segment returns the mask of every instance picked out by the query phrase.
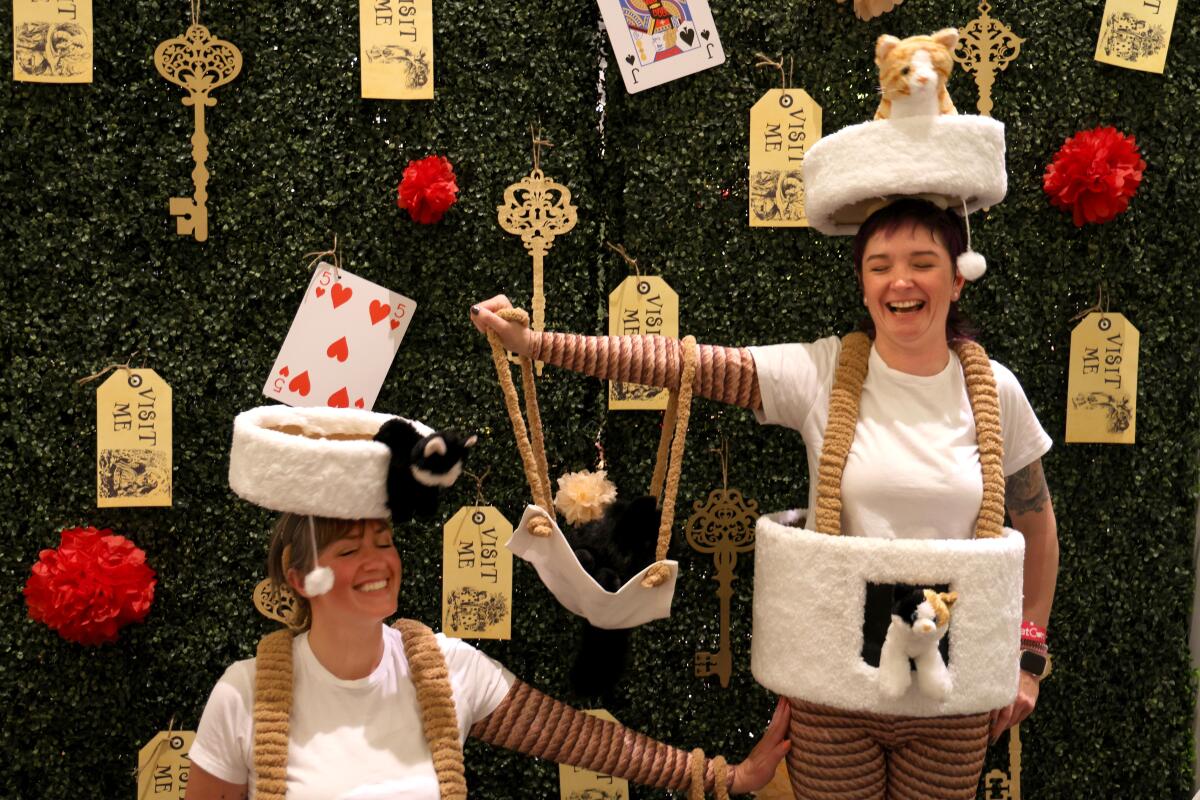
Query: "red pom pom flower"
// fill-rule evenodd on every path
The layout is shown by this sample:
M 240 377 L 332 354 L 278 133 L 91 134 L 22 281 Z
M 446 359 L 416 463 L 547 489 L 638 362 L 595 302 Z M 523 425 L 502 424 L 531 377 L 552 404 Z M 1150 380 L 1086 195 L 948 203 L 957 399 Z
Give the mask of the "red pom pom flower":
M 406 210 L 416 223 L 431 224 L 440 221 L 448 209 L 456 202 L 458 187 L 452 165 L 446 158 L 436 155 L 409 162 L 398 187 L 397 206 Z
M 59 548 L 42 550 L 23 591 L 31 617 L 46 624 L 67 640 L 88 645 L 96 645 L 115 641 L 119 630 L 126 624 L 143 620 L 149 611 L 154 598 L 155 572 L 145 562 L 145 552 L 124 537 L 105 530 L 90 527 L 63 530 Z
M 1126 136 L 1112 127 L 1098 127 L 1091 130 L 1081 131 L 1067 140 L 1045 172 L 1042 186 L 1054 206 L 1072 212 L 1074 224 L 1080 227 L 1086 223 L 1102 223 L 1110 221 L 1128 208 L 1129 202 L 1141 183 L 1147 164 L 1141 157 L 1133 137 Z

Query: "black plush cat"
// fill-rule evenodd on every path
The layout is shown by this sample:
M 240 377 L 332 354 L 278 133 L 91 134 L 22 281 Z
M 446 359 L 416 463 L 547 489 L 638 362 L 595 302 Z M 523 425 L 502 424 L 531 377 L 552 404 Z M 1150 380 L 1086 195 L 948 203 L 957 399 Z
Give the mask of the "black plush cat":
M 574 527 L 566 526 L 564 534 L 584 569 L 607 591 L 615 592 L 645 567 L 654 561 L 661 514 L 654 497 L 644 496 L 631 501 L 617 499 L 607 507 L 599 519 Z M 570 673 L 572 687 L 580 695 L 609 697 L 625 669 L 629 650 L 631 629 L 610 630 L 597 628 L 584 620 L 580 650 Z
M 476 435 L 464 436 L 454 431 L 440 431 L 423 433 L 414 423 L 397 416 L 383 424 L 374 439 L 388 446 L 393 451 L 387 478 L 388 505 L 394 522 L 410 521 L 414 516 L 429 517 L 437 512 L 439 490 L 451 486 L 460 475 L 469 451 L 477 442 Z

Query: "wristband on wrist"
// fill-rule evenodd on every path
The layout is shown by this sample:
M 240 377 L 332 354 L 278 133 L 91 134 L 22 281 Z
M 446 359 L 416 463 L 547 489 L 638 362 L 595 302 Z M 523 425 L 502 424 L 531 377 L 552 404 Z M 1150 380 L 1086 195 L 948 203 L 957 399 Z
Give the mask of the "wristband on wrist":
M 1027 640 L 1045 645 L 1047 641 L 1047 632 L 1045 627 L 1040 626 L 1033 622 L 1024 619 L 1021 624 L 1021 638 L 1023 642 Z

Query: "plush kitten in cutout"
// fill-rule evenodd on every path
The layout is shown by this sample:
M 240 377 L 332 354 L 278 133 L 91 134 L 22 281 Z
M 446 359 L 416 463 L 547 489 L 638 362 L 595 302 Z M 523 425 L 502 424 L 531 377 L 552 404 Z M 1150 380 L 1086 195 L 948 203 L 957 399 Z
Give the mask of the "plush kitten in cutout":
M 606 591 L 615 592 L 654 560 L 661 515 L 654 497 L 643 496 L 631 501 L 618 499 L 606 507 L 600 519 L 574 527 L 567 526 L 563 532 L 581 565 Z M 627 666 L 631 629 L 610 630 L 597 628 L 584 620 L 580 649 L 570 672 L 571 687 L 580 695 L 609 697 Z
M 880 89 L 882 98 L 874 119 L 882 119 L 957 113 L 946 87 L 954 62 L 952 54 L 960 36 L 956 28 L 945 28 L 931 35 L 912 36 L 902 40 L 890 35 L 879 36 L 876 44 L 875 61 L 879 69 Z
M 879 686 L 881 694 L 892 699 L 899 698 L 907 692 L 913 682 L 909 659 L 915 661 L 918 689 L 933 700 L 945 700 L 951 689 L 951 678 L 937 646 L 950 625 L 951 608 L 958 598 L 957 592 L 939 593 L 929 589 L 909 591 L 893 605 L 890 625 L 881 650 L 879 665 Z
M 439 491 L 452 485 L 460 475 L 469 451 L 477 442 L 476 435 L 464 436 L 452 431 L 423 432 L 411 422 L 398 416 L 384 423 L 374 438 L 391 449 L 392 457 L 387 476 L 388 505 L 394 522 L 408 521 L 415 516 L 430 517 L 437 512 Z

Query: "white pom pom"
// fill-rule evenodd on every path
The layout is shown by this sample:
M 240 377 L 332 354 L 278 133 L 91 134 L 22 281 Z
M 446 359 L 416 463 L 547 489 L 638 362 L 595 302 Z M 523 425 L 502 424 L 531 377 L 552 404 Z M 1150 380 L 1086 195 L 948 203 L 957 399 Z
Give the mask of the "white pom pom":
M 334 582 L 334 575 L 332 570 L 328 567 L 320 567 L 311 571 L 305 576 L 304 583 L 304 588 L 305 594 L 309 597 L 314 597 L 322 595 L 326 593 L 332 589 Z
M 959 255 L 956 262 L 959 273 L 963 275 L 966 280 L 970 281 L 974 281 L 981 277 L 985 272 L 987 267 L 985 258 L 980 254 L 972 250 L 969 250 Z

